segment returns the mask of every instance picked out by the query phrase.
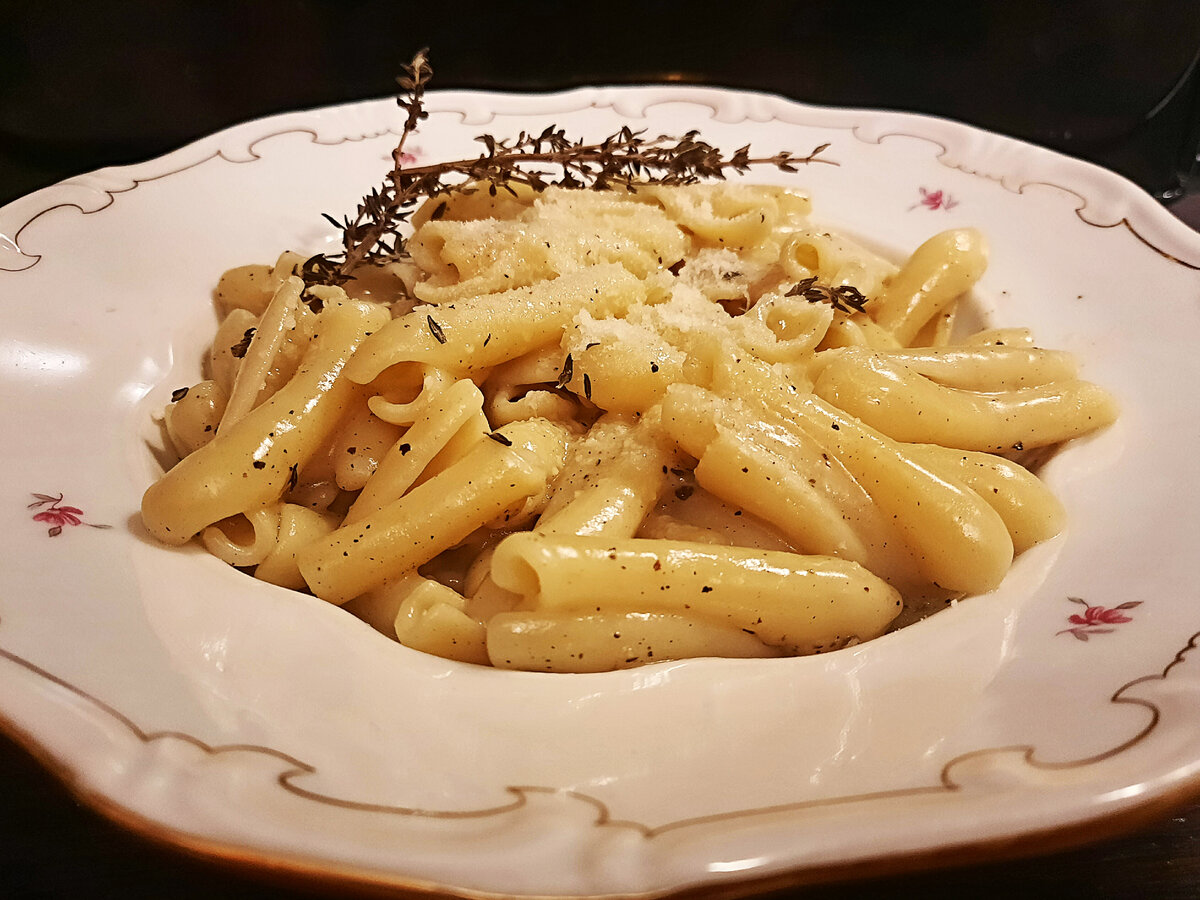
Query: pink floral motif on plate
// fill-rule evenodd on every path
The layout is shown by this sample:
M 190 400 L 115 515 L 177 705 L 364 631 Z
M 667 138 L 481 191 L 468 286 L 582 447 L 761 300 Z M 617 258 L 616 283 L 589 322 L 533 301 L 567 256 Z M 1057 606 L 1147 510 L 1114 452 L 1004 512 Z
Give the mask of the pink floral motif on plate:
M 1071 602 L 1082 605 L 1084 609 L 1082 613 L 1072 614 L 1068 619 L 1072 627 L 1064 629 L 1056 634 L 1070 634 L 1078 640 L 1087 641 L 1090 635 L 1111 633 L 1116 629 L 1112 626 L 1124 624 L 1134 620 L 1124 612 L 1141 605 L 1141 601 L 1129 601 L 1112 608 L 1090 605 L 1080 597 L 1068 597 Z
M 83 510 L 73 506 L 63 505 L 64 496 L 61 492 L 56 496 L 33 492 L 34 501 L 26 507 L 32 510 L 38 510 L 32 517 L 34 521 L 49 524 L 48 536 L 55 537 L 61 534 L 65 526 L 87 525 L 94 528 L 105 529 L 112 526 L 99 524 L 83 521 Z
M 919 187 L 920 199 L 909 208 L 910 212 L 920 207 L 931 210 L 949 210 L 959 205 L 959 201 L 955 200 L 946 192 L 940 189 L 936 190 L 929 190 L 924 187 Z

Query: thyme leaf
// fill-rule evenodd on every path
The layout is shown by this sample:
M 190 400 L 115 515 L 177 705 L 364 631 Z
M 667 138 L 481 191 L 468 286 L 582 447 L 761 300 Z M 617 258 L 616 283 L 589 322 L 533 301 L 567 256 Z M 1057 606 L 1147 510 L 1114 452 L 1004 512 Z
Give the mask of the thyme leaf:
M 802 280 L 784 294 L 789 297 L 799 296 L 811 302 L 823 302 L 831 304 L 836 309 L 847 313 L 864 312 L 868 298 L 852 285 L 831 286 L 819 283 L 816 275 Z
M 246 355 L 256 329 L 254 326 L 245 331 L 241 340 L 230 348 L 230 352 L 233 357 L 240 359 Z
M 565 358 L 563 366 L 555 385 L 556 388 L 561 389 L 571 382 L 573 375 L 573 361 L 572 356 L 569 352 Z
M 427 325 L 433 337 L 441 344 L 445 344 L 447 340 L 441 327 L 431 315 L 427 315 Z

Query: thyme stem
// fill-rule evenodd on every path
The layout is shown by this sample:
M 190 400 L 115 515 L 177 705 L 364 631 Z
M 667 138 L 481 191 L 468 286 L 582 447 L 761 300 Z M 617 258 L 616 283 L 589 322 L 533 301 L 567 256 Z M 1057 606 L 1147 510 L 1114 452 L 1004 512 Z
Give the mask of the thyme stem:
M 663 135 L 650 140 L 626 127 L 594 144 L 570 139 L 553 124 L 538 134 L 522 133 L 513 140 L 500 140 L 487 133 L 478 137 L 486 151 L 474 158 L 405 167 L 403 159 L 407 139 L 429 115 L 424 106 L 425 89 L 433 74 L 425 50 L 420 50 L 397 80 L 403 91 L 396 103 L 408 112 L 386 181 L 361 200 L 353 217 L 342 219 L 342 253 L 314 256 L 304 264 L 302 274 L 307 283 L 345 283 L 355 269 L 365 264 L 381 264 L 403 257 L 407 251 L 401 230 L 422 200 L 452 193 L 464 193 L 485 188 L 494 194 L 520 184 L 539 192 L 551 186 L 605 190 L 621 187 L 631 190 L 641 185 L 689 185 L 707 178 L 723 180 L 728 172 L 743 174 L 753 165 L 771 165 L 784 172 L 794 172 L 800 164 L 838 164 L 820 156 L 830 145 L 822 144 L 803 157 L 784 150 L 767 157 L 751 157 L 748 144 L 727 156 L 691 131 L 678 138 Z M 556 175 L 537 167 L 554 166 L 561 174 Z

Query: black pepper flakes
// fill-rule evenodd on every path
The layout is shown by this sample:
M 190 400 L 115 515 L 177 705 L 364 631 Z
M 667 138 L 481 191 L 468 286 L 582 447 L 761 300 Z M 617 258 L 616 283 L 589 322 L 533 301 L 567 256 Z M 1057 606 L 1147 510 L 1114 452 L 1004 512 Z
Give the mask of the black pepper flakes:
M 171 393 L 171 402 L 175 403 L 180 401 L 188 394 L 189 388 L 187 387 L 183 387 L 175 390 Z
M 266 465 L 265 461 L 261 460 L 255 460 L 252 464 L 254 469 L 260 470 L 264 469 Z
M 506 436 L 498 432 L 490 432 L 487 436 L 491 439 L 505 446 L 511 447 L 513 442 Z

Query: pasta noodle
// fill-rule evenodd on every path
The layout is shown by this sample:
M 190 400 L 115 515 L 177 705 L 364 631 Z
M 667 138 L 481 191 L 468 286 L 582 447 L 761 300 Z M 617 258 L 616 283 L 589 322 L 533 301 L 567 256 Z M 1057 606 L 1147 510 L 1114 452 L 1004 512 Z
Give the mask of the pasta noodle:
M 705 621 L 738 628 L 790 653 L 809 653 L 842 645 L 851 638 L 866 639 L 880 635 L 903 605 L 897 591 L 856 564 L 830 558 L 745 548 L 721 548 L 705 544 L 642 539 L 612 540 L 603 536 L 565 538 L 534 533 L 513 534 L 499 545 L 492 563 L 492 576 L 500 586 L 523 596 L 519 605 L 533 609 L 602 611 L 615 605 L 695 617 Z
M 387 318 L 385 310 L 356 302 L 330 308 L 296 375 L 272 397 L 195 452 L 187 456 L 146 491 L 142 504 L 142 520 L 152 535 L 167 544 L 183 544 L 209 524 L 277 500 L 297 470 L 311 459 L 362 389 L 339 374 L 365 336 Z
M 703 656 L 746 658 L 783 656 L 784 652 L 735 627 L 665 612 L 607 612 L 582 614 L 574 611 L 526 613 L 499 612 L 488 619 L 486 645 L 490 664 L 500 668 L 555 672 L 601 672 L 658 661 Z
M 362 271 L 340 285 L 306 284 L 299 255 L 226 271 L 215 291 L 220 318 L 203 381 L 174 394 L 163 424 L 180 461 L 145 492 L 141 513 L 149 534 L 170 545 L 198 538 L 211 553 L 269 583 L 323 597 L 409 648 L 464 663 L 547 672 L 594 672 L 694 656 L 773 657 L 825 652 L 875 638 L 942 602 L 994 590 L 1019 554 L 1063 530 L 1065 510 L 1034 472 L 1018 464 L 1025 450 L 1057 446 L 1108 425 L 1118 414 L 1111 395 L 1081 378 L 1074 356 L 1038 347 L 1029 329 L 1007 328 L 958 334 L 959 311 L 986 269 L 987 242 L 972 228 L 934 234 L 899 265 L 812 220 L 808 197 L 779 187 L 717 184 L 592 191 L 514 185 L 511 191 L 468 190 L 435 196 L 411 215 L 410 259 Z

